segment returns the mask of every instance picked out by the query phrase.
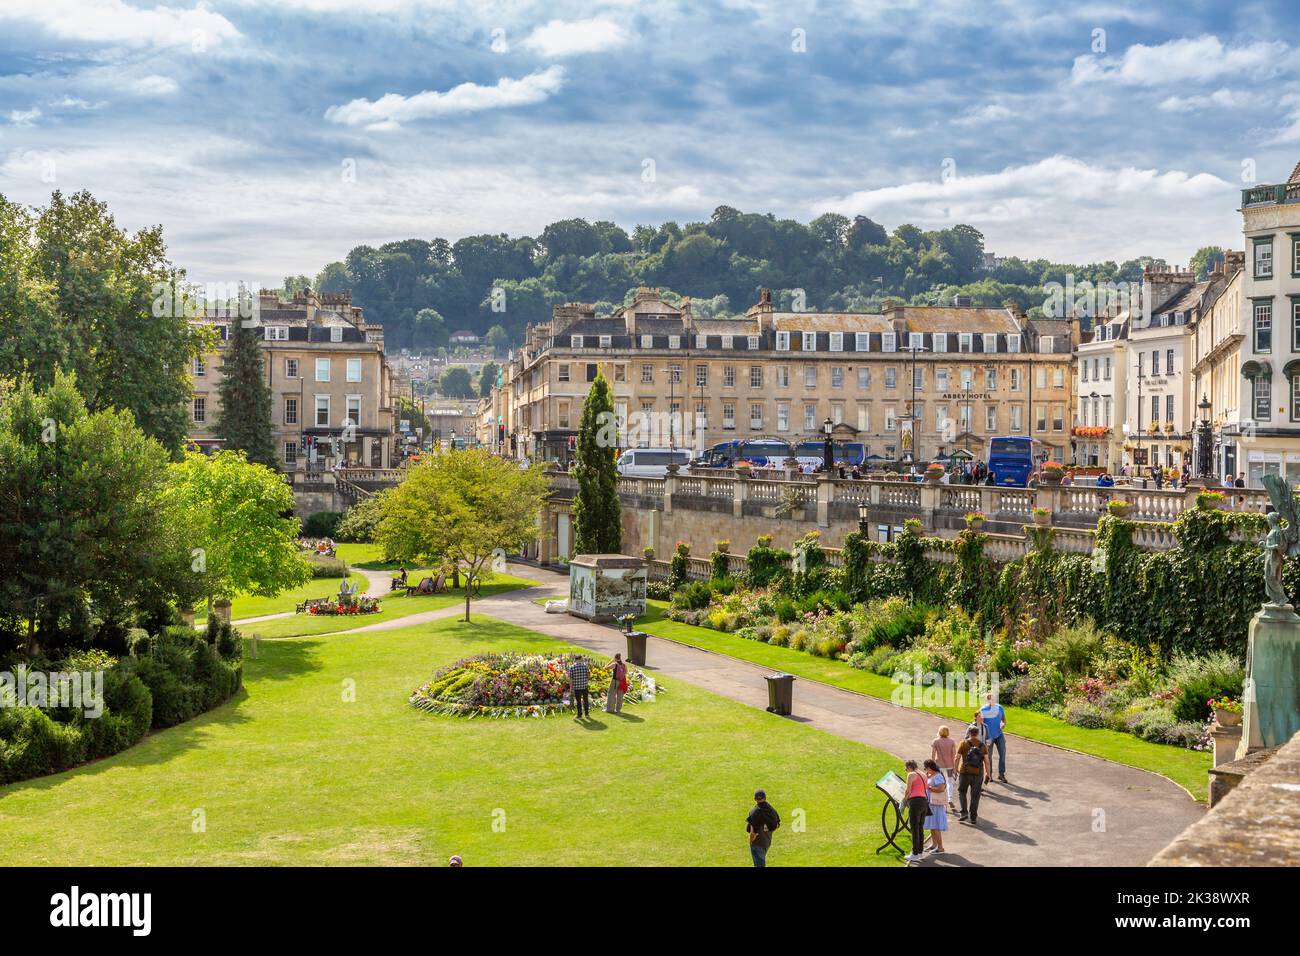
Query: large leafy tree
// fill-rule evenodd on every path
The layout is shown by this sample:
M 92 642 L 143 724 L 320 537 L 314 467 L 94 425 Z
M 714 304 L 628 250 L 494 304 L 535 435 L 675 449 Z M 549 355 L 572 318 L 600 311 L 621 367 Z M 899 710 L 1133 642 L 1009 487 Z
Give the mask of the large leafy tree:
M 72 372 L 90 412 L 112 408 L 128 410 L 145 433 L 159 440 L 172 454 L 179 454 L 189 425 L 186 409 L 193 390 L 188 373 L 191 360 L 201 352 L 209 337 L 189 324 L 184 296 L 176 291 L 184 275 L 168 261 L 160 227 L 129 234 L 117 227 L 106 206 L 84 191 L 68 197 L 55 191 L 47 207 L 30 213 L 0 198 L 0 259 L 4 273 L 0 286 L 0 325 L 5 331 L 0 348 L 0 374 L 30 374 L 37 389 L 51 385 L 56 368 Z
M 465 398 L 472 397 L 474 393 L 471 376 L 467 368 L 463 366 L 452 366 L 442 373 L 439 385 L 442 394 L 451 397 Z
M 428 458 L 409 470 L 404 482 L 382 495 L 382 516 L 373 536 L 389 558 L 433 566 L 452 566 L 465 574 L 465 621 L 469 622 L 473 586 L 503 566 L 505 554 L 519 550 L 536 537 L 537 514 L 550 483 L 538 465 L 523 470 L 514 462 L 494 456 L 482 449 L 450 450 Z
M 24 644 L 29 651 L 99 643 L 118 651 L 123 630 L 189 593 L 183 572 L 189 561 L 185 536 L 170 524 L 157 502 L 165 486 L 168 454 L 157 441 L 143 434 L 126 410 L 89 411 L 72 375 L 55 370 L 50 387 L 38 390 L 28 378 L 0 398 L 0 569 L 0 650 Z
M 242 452 L 224 450 L 213 456 L 190 454 L 170 466 L 168 481 L 158 501 L 169 522 L 182 533 L 192 554 L 189 569 L 190 588 L 209 601 L 245 594 L 271 596 L 306 583 L 311 577 L 310 567 L 297 548 L 299 521 L 286 516 L 294 506 L 292 489 L 274 470 L 249 462 Z
M 214 430 L 218 437 L 224 439 L 226 449 L 244 452 L 250 462 L 275 468 L 279 466 L 272 421 L 272 392 L 266 380 L 260 328 L 236 322 L 223 355 L 222 377 L 218 390 L 221 408 Z
M 575 471 L 578 487 L 573 506 L 574 538 L 575 552 L 581 554 L 606 554 L 621 552 L 621 507 L 618 495 L 618 479 L 615 463 L 617 429 L 613 425 L 615 420 L 612 392 L 608 380 L 598 373 L 585 400 L 578 433 Z

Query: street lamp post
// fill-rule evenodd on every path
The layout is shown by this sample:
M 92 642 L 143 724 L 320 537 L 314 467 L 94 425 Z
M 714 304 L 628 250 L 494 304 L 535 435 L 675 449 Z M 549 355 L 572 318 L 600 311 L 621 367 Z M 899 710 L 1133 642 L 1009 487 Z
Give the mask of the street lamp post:
M 832 440 L 833 422 L 828 416 L 823 423 L 823 463 L 825 472 L 829 477 L 832 473 L 833 467 L 833 444 Z
M 1213 469 L 1212 454 L 1212 431 L 1210 421 L 1210 415 L 1212 408 L 1207 396 L 1203 393 L 1203 398 L 1197 406 L 1199 412 L 1197 460 L 1197 476 L 1203 480 L 1207 480 L 1211 477 Z

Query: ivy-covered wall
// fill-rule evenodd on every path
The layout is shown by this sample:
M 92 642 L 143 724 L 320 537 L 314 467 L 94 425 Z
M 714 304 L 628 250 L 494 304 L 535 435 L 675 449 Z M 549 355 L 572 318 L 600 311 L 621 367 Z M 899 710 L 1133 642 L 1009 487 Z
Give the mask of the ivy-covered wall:
M 1048 624 L 1072 624 L 1089 617 L 1100 627 L 1134 643 L 1158 645 L 1162 652 L 1225 649 L 1244 657 L 1248 622 L 1265 600 L 1259 540 L 1266 532 L 1265 517 L 1196 507 L 1166 526 L 1176 537 L 1177 547 L 1156 554 L 1140 551 L 1131 541 L 1137 523 L 1110 515 L 1100 519 L 1096 553 L 1088 555 L 1055 552 L 1050 528 L 1030 528 L 1036 547 L 1022 558 L 1003 564 L 984 558 L 985 534 L 966 529 L 956 539 L 922 538 L 919 523 L 910 522 L 894 543 L 871 542 L 856 531 L 845 540 L 843 588 L 854 602 L 899 595 L 920 603 L 955 605 L 999 624 L 1030 616 Z M 1300 597 L 1300 562 L 1289 562 L 1284 573 L 1288 593 Z M 929 559 L 926 552 L 952 554 L 951 563 Z M 1233 542 L 1233 532 L 1241 532 L 1251 543 Z

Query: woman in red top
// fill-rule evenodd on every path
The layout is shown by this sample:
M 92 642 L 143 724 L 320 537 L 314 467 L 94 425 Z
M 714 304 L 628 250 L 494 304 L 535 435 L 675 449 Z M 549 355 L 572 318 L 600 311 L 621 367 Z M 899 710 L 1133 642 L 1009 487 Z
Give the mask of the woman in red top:
M 904 764 L 907 771 L 906 788 L 908 819 L 912 842 L 912 853 L 905 858 L 909 862 L 921 861 L 924 851 L 924 823 L 929 812 L 928 783 L 927 777 L 919 769 L 917 761 L 909 760 Z
M 615 654 L 612 671 L 610 686 L 606 700 L 605 711 L 614 714 L 620 714 L 624 696 L 628 687 L 627 674 L 627 667 L 620 654 Z

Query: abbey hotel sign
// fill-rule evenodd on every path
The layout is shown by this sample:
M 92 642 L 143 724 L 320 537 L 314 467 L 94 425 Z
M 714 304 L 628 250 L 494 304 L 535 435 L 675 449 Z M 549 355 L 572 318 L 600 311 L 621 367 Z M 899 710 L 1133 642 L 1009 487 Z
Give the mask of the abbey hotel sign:
M 961 401 L 988 400 L 992 397 L 990 392 L 946 392 L 941 395 L 942 400 L 957 400 Z

